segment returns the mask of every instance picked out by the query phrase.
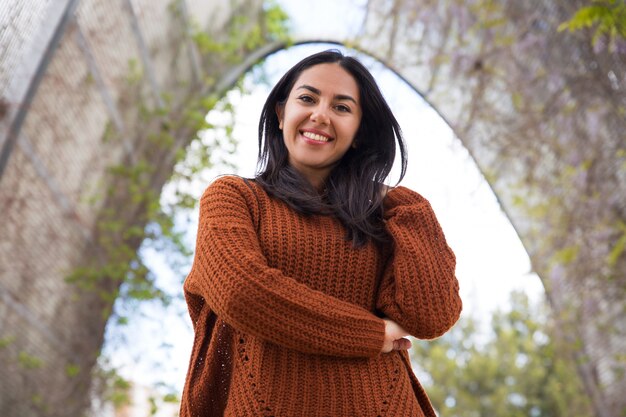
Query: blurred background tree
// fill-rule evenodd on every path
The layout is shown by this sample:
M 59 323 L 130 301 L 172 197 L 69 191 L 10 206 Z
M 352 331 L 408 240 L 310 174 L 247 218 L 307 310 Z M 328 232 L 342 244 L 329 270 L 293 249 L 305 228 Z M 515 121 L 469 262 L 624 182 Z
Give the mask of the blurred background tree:
M 425 342 L 414 341 L 413 360 L 425 373 L 423 379 L 432 402 L 441 415 L 451 417 L 539 417 L 562 416 L 593 417 L 590 403 L 574 367 L 564 358 L 558 341 L 551 337 L 555 323 L 550 319 L 544 301 L 532 305 L 525 293 L 515 292 L 511 294 L 511 306 L 509 311 L 497 311 L 492 318 L 487 336 L 478 331 L 481 322 L 467 315 L 448 333 L 437 340 Z

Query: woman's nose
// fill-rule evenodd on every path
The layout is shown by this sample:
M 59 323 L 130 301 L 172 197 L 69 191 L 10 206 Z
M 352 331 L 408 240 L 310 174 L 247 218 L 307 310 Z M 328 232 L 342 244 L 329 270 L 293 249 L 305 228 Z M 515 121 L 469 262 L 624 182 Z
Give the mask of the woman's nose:
M 310 116 L 310 120 L 315 123 L 322 124 L 329 124 L 329 117 L 327 113 L 326 109 L 325 109 L 321 107 L 316 107 L 313 111 Z

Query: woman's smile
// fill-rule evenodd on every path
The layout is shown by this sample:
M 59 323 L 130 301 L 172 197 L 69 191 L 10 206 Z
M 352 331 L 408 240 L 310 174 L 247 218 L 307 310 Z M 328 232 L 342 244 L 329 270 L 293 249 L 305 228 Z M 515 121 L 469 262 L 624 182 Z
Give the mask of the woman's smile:
M 300 130 L 301 135 L 304 137 L 306 141 L 316 144 L 322 144 L 327 143 L 333 140 L 333 138 L 326 134 L 312 129 Z
M 294 84 L 285 102 L 278 105 L 276 111 L 284 142 L 289 154 L 289 163 L 309 180 L 315 187 L 319 187 L 352 145 L 360 125 L 362 112 L 358 86 L 353 76 L 338 64 L 331 63 L 315 65 L 303 71 Z

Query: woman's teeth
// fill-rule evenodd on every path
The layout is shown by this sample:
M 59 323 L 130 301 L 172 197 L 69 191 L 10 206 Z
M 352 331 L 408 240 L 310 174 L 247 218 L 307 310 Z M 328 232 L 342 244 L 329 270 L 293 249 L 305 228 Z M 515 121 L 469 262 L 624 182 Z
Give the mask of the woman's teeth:
M 303 136 L 309 139 L 316 141 L 325 142 L 327 142 L 331 139 L 327 137 L 317 134 L 310 132 L 309 132 L 306 131 L 302 133 Z

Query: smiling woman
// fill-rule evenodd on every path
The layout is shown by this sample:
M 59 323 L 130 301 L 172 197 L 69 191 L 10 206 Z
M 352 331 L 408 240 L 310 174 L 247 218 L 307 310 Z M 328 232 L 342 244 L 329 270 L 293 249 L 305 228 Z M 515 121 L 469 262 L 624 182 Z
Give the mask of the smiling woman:
M 330 172 L 348 150 L 350 146 L 355 146 L 354 141 L 361 119 L 361 110 L 358 87 L 353 77 L 338 64 L 320 64 L 303 71 L 298 80 L 297 86 L 293 88 L 286 101 L 278 104 L 276 109 L 279 120 L 279 127 L 283 132 L 283 139 L 289 155 L 289 164 L 299 172 L 303 174 L 316 189 L 321 189 Z
M 231 176 L 221 177 L 208 187 L 202 197 L 194 263 L 183 287 L 196 334 L 181 404 L 181 416 L 436 416 L 428 399 L 412 371 L 407 351 L 411 344 L 405 336 L 430 339 L 445 333 L 458 319 L 461 309 L 454 258 L 428 200 L 406 187 L 389 188 L 384 182 L 392 168 L 397 143 L 404 173 L 406 162 L 401 130 L 369 71 L 358 61 L 332 50 L 307 57 L 288 71 L 271 91 L 263 109 L 259 126 L 260 172 L 253 181 Z
M 383 184 L 392 169 L 396 155 L 396 143 L 400 153 L 400 180 L 406 170 L 406 150 L 399 125 L 370 72 L 356 59 L 336 52 L 325 52 L 308 57 L 297 64 L 280 79 L 269 95 L 262 111 L 259 129 L 259 161 L 261 166 L 257 181 L 271 195 L 283 201 L 296 210 L 305 214 L 333 213 L 347 229 L 348 238 L 353 239 L 356 246 L 361 246 L 370 238 L 384 243 L 389 237 L 382 223 L 380 211 L 387 187 Z M 328 137 L 329 141 L 322 143 L 312 140 L 313 134 Z

